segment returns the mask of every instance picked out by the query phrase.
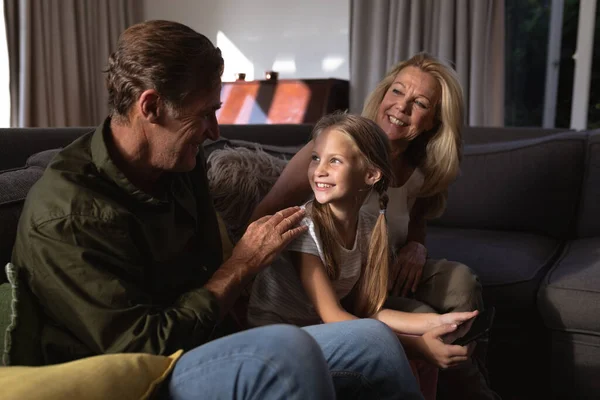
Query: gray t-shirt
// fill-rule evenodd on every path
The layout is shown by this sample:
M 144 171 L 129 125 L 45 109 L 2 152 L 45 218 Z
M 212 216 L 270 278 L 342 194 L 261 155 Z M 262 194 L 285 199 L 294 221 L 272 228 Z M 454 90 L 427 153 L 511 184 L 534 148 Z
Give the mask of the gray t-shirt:
M 305 205 L 308 214 L 301 223 L 309 227 L 308 231 L 293 241 L 271 266 L 259 273 L 253 284 L 248 311 L 248 323 L 252 326 L 259 326 L 277 323 L 286 323 L 299 326 L 314 325 L 322 322 L 314 308 L 302 285 L 298 272 L 290 260 L 288 252 L 293 251 L 316 255 L 324 264 L 323 246 L 317 229 L 310 215 L 311 201 Z M 359 279 L 362 266 L 366 264 L 370 236 L 376 220 L 366 212 L 360 211 L 359 218 L 353 249 L 346 249 L 340 245 L 339 252 L 341 269 L 339 278 L 331 283 L 339 300 L 348 295 Z

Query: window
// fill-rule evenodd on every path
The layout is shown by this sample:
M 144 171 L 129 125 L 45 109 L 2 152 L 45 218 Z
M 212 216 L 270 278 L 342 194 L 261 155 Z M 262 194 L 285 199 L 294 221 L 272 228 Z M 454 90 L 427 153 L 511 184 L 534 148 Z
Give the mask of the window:
M 11 108 L 9 83 L 10 81 L 8 55 L 4 13 L 4 2 L 0 2 L 0 127 L 10 127 L 10 120 Z
M 506 73 L 505 126 L 542 126 L 544 117 L 544 97 L 547 90 L 546 75 L 548 54 L 548 41 L 550 36 L 552 4 L 563 3 L 559 61 L 559 71 L 556 92 L 556 107 L 551 111 L 555 114 L 551 125 L 560 128 L 569 128 L 571 124 L 571 110 L 573 98 L 573 85 L 575 65 L 573 57 L 576 51 L 579 17 L 580 1 L 576 0 L 553 1 L 547 0 L 506 0 L 505 6 L 506 14 Z M 600 53 L 598 49 L 600 42 L 600 7 L 596 7 L 594 36 L 595 50 L 592 56 L 592 67 L 589 96 L 587 129 L 600 128 Z

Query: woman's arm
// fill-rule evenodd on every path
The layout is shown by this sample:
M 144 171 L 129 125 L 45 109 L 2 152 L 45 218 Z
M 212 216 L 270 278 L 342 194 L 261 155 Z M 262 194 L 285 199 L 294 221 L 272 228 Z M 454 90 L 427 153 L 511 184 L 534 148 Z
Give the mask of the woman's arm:
M 395 264 L 391 267 L 390 280 L 390 285 L 393 296 L 401 295 L 404 296 L 408 295 L 409 290 L 415 292 L 420 282 L 423 269 L 426 261 L 427 251 L 425 247 L 426 225 L 425 212 L 426 200 L 418 198 L 410 211 L 410 218 L 407 237 L 405 244 L 397 251 Z
M 258 205 L 251 216 L 249 223 L 253 222 L 263 216 L 272 214 L 284 208 L 301 204 L 311 195 L 311 190 L 308 178 L 308 167 L 310 163 L 312 153 L 313 143 L 311 140 L 291 159 L 270 191 Z
M 359 318 L 345 311 L 341 305 L 332 286 L 331 282 L 319 257 L 311 254 L 296 252 L 290 252 L 292 261 L 298 272 L 303 286 L 315 309 L 323 321 L 326 323 L 357 319 Z
M 426 231 L 425 207 L 426 205 L 424 199 L 417 198 L 410 212 L 410 219 L 408 227 L 407 239 L 406 241 L 407 243 L 413 241 L 425 245 Z

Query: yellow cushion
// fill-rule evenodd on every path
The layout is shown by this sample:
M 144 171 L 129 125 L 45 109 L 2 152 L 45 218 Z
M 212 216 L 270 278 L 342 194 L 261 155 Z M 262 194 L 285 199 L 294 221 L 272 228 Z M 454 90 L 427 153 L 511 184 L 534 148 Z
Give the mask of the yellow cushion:
M 38 367 L 0 367 L 0 378 L 1 398 L 5 400 L 30 399 L 45 400 L 64 399 L 97 400 L 114 399 L 148 399 L 161 382 L 168 376 L 182 352 L 181 350 L 169 357 L 138 353 L 127 353 L 100 355 L 57 365 Z

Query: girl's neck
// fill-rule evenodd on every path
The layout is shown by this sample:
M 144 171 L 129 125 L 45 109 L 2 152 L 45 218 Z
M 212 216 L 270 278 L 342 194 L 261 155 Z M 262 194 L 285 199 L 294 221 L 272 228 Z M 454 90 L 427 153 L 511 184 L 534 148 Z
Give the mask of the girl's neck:
M 358 218 L 360 209 L 364 200 L 364 195 L 361 202 L 359 198 L 352 204 L 335 204 L 329 203 L 335 225 L 341 245 L 348 249 L 353 249 L 358 223 Z

